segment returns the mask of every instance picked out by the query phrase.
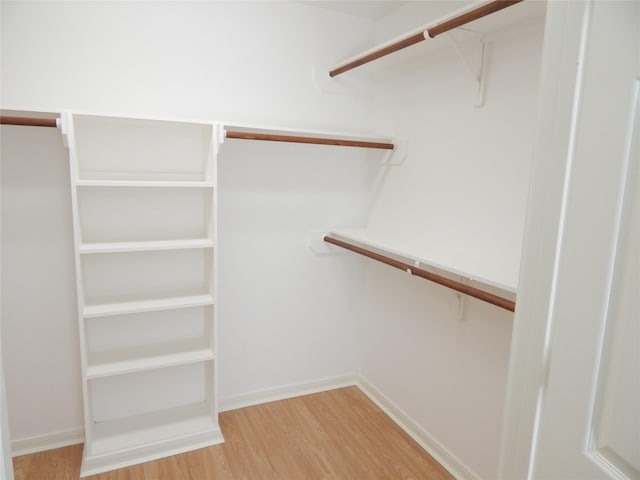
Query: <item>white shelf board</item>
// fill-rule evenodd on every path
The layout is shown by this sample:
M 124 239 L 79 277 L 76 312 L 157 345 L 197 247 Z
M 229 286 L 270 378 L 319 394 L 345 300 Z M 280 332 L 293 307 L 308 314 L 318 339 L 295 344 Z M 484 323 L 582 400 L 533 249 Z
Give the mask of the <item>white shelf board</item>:
M 371 230 L 363 228 L 335 228 L 330 230 L 330 235 L 339 238 L 357 243 L 365 247 L 373 248 L 383 254 L 390 254 L 407 259 L 407 263 L 419 262 L 421 268 L 429 267 L 491 287 L 512 293 L 517 293 L 518 271 L 519 265 L 507 265 L 497 259 L 468 250 L 460 249 L 448 245 L 429 243 L 429 239 L 417 238 L 410 235 L 402 235 L 397 232 L 386 232 Z
M 85 243 L 80 245 L 79 250 L 80 254 L 114 253 L 123 252 L 148 251 L 164 250 L 185 249 L 213 248 L 214 244 L 213 240 L 203 238 L 198 239 L 171 240 L 155 241 L 112 242 L 98 243 Z
M 88 364 L 86 375 L 88 379 L 92 379 L 115 375 L 127 374 L 142 371 L 176 366 L 214 360 L 214 352 L 204 339 L 190 340 L 165 344 L 139 346 L 99 352 L 88 352 Z
M 79 187 L 167 187 L 198 188 L 213 188 L 215 183 L 208 181 L 171 181 L 149 180 L 99 180 L 79 179 L 74 183 Z
M 219 428 L 213 419 L 212 413 L 207 403 L 203 402 L 160 411 L 108 421 L 96 422 L 93 427 L 94 438 L 93 438 L 91 455 L 94 456 L 160 443 L 166 440 Z
M 196 294 L 190 295 L 150 299 L 133 300 L 125 301 L 94 304 L 92 303 L 86 304 L 83 310 L 83 318 L 114 315 L 152 311 L 159 310 L 183 308 L 207 305 L 211 305 L 215 303 L 214 297 L 209 294 Z

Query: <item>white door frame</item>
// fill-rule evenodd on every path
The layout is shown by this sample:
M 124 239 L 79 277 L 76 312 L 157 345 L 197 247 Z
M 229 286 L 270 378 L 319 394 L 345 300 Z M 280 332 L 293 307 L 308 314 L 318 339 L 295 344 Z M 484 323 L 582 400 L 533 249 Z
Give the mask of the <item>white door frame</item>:
M 0 479 L 5 480 L 13 480 L 14 476 L 8 424 L 8 416 L 4 378 L 4 374 L 2 362 L 0 360 L 0 442 L 2 450 L 2 454 L 0 458 Z
M 582 60 L 588 40 L 585 27 L 589 13 L 586 1 L 549 1 L 547 5 L 546 29 L 542 61 L 538 129 L 532 170 L 520 274 L 518 300 L 514 321 L 499 469 L 499 478 L 509 480 L 530 478 L 536 446 L 538 421 L 541 415 L 550 366 L 555 291 L 566 215 L 565 209 L 573 155 L 573 143 L 579 118 L 579 110 L 584 64 Z
M 547 365 L 545 355 L 548 343 L 548 329 L 555 273 L 557 268 L 561 229 L 563 199 L 566 189 L 574 106 L 577 94 L 578 62 L 580 55 L 580 28 L 581 18 L 571 11 L 571 5 L 581 6 L 582 2 L 551 2 L 547 4 L 545 35 L 542 59 L 538 123 L 525 226 L 516 311 L 514 319 L 499 469 L 499 477 L 506 479 L 527 479 L 533 443 L 539 395 L 545 380 Z
M 0 312 L 0 450 L 0 480 L 14 480 L 14 473 L 12 459 L 12 454 L 8 421 L 8 413 L 4 375 L 4 370 L 2 352 L 1 317 Z

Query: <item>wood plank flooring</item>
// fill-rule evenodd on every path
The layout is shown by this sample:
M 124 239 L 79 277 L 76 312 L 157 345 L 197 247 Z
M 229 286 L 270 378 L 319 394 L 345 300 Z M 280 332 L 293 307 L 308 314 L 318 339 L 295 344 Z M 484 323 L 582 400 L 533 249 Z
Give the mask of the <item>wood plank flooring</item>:
M 360 480 L 397 479 L 452 480 L 452 476 L 420 447 L 355 386 L 225 412 L 220 415 L 220 423 L 226 442 L 222 444 L 86 478 L 92 480 L 284 480 L 347 479 Z M 15 480 L 65 480 L 79 478 L 82 444 L 14 458 Z

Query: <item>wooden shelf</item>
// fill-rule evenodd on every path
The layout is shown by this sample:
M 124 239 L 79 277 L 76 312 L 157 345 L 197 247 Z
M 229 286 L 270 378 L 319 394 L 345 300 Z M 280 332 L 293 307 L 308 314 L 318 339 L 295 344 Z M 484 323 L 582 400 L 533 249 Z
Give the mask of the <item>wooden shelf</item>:
M 405 259 L 410 263 L 418 262 L 422 268 L 430 268 L 445 275 L 462 277 L 473 282 L 513 294 L 517 293 L 518 271 L 519 264 L 511 265 L 507 262 L 484 255 L 480 252 L 475 252 L 456 249 L 449 245 L 437 245 L 424 238 L 415 238 L 408 235 L 402 235 L 397 232 L 387 232 L 375 231 L 363 228 L 335 228 L 330 231 L 330 235 L 360 244 L 365 247 L 376 250 L 383 254 L 388 254 Z
M 80 254 L 118 253 L 123 252 L 149 251 L 162 250 L 188 249 L 209 248 L 213 248 L 214 244 L 213 240 L 204 238 L 200 239 L 171 240 L 153 241 L 114 242 L 94 243 L 85 243 L 80 245 L 79 250 Z
M 161 345 L 146 345 L 92 353 L 88 353 L 88 365 L 86 375 L 88 379 L 92 379 L 115 375 L 133 373 L 148 370 L 182 365 L 199 362 L 214 360 L 214 354 L 212 348 L 202 339 L 196 339 Z
M 213 305 L 215 301 L 213 296 L 209 294 L 192 295 L 171 297 L 142 300 L 133 300 L 127 301 L 85 305 L 83 312 L 83 317 L 85 318 L 125 314 L 151 311 L 158 310 L 173 309 L 207 305 Z
M 214 188 L 214 182 L 202 181 L 177 181 L 135 180 L 86 180 L 78 180 L 74 183 L 79 187 L 164 187 L 199 188 Z

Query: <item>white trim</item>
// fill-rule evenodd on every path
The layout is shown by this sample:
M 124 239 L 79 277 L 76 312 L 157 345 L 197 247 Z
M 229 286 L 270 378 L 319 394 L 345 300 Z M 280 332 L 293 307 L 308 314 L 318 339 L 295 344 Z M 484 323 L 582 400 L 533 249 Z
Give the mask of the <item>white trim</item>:
M 12 449 L 10 443 L 10 437 L 8 421 L 8 414 L 6 396 L 6 392 L 4 376 L 4 370 L 0 353 L 0 447 L 2 451 L 0 453 L 0 478 L 7 480 L 14 480 L 14 471 L 12 461 Z
M 453 476 L 459 480 L 480 480 L 481 477 L 476 474 L 458 458 L 426 431 L 414 420 L 392 401 L 366 379 L 361 375 L 357 375 L 358 380 L 356 385 L 364 393 L 386 414 L 421 447 L 428 453 Z
M 548 374 L 548 348 L 553 309 L 557 257 L 562 235 L 562 204 L 565 193 L 571 147 L 572 124 L 575 120 L 575 100 L 578 93 L 576 81 L 579 77 L 586 2 L 548 2 L 546 16 L 536 140 L 532 164 L 520 269 L 518 304 L 515 314 L 510 353 L 498 472 L 498 479 L 529 478 L 537 440 L 536 435 L 538 422 L 546 391 L 545 385 Z
M 359 376 L 355 374 L 346 374 L 312 381 L 286 385 L 278 387 L 260 390 L 243 394 L 219 398 L 219 411 L 223 412 L 261 404 L 286 399 L 345 387 L 358 385 Z
M 359 386 L 360 380 L 358 375 L 352 373 L 308 382 L 304 382 L 266 389 L 238 395 L 219 398 L 219 411 L 222 412 L 275 401 L 351 386 Z M 84 442 L 84 428 L 79 428 L 34 436 L 12 441 L 13 457 L 17 456 L 44 451 Z
M 541 420 L 545 410 L 551 364 L 554 325 L 557 319 L 557 312 L 556 305 L 561 262 L 565 251 L 565 229 L 567 222 L 567 213 L 571 189 L 571 183 L 579 124 L 582 106 L 583 88 L 583 82 L 585 74 L 585 61 L 588 48 L 588 40 L 592 25 L 591 14 L 593 3 L 586 3 L 582 19 L 577 66 L 575 74 L 575 88 L 571 108 L 571 119 L 567 141 L 567 150 L 564 165 L 562 192 L 559 207 L 559 220 L 555 242 L 556 247 L 553 259 L 553 271 L 550 284 L 550 293 L 544 325 L 544 337 L 542 353 L 542 369 L 543 373 L 538 390 L 531 445 L 527 475 L 528 480 L 533 480 L 535 476 L 535 462 L 538 454 Z
M 59 448 L 84 442 L 84 429 L 81 427 L 73 429 L 65 430 L 13 440 L 11 443 L 13 457 L 39 452 Z
M 419 445 L 458 480 L 477 480 L 481 478 L 476 474 L 458 458 L 426 431 L 414 420 L 363 376 L 358 374 L 346 374 L 308 382 L 304 382 L 266 389 L 243 394 L 219 398 L 219 411 L 223 412 L 276 401 L 352 386 L 357 387 Z M 14 441 L 12 445 L 15 456 L 27 454 L 84 442 L 84 433 L 82 428 L 35 436 Z M 96 473 L 104 470 L 100 468 L 93 468 L 82 473 Z M 147 460 L 153 460 L 152 455 Z M 122 462 L 123 466 L 128 462 Z

